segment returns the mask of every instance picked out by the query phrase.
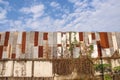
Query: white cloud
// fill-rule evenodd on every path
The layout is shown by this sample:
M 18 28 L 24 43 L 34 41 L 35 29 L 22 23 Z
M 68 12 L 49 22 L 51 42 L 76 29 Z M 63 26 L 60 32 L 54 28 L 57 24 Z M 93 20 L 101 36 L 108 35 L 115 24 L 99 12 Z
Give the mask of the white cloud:
M 0 19 L 1 21 L 5 19 L 7 15 L 7 13 L 9 9 L 8 6 L 9 8 L 9 3 L 6 1 L 0 0 L 0 5 L 3 5 L 1 6 L 0 7 Z
M 51 1 L 50 6 L 57 8 L 60 8 L 60 4 L 56 2 L 52 2 Z
M 44 5 L 42 4 L 38 4 L 40 5 L 36 5 L 29 7 L 22 7 L 24 8 L 20 9 L 20 12 L 22 12 L 26 14 L 28 14 L 32 13 L 33 18 L 37 18 L 42 16 L 44 12 Z
M 74 9 L 73 12 L 69 11 L 69 9 L 68 8 L 64 10 L 63 8 L 63 12 L 64 11 L 60 18 L 58 18 L 60 19 L 54 18 L 50 15 L 45 15 L 45 9 L 47 6 L 46 7 L 42 4 L 38 4 L 30 7 L 24 7 L 21 9 L 19 10 L 23 13 L 26 14 L 25 17 L 22 18 L 18 20 L 13 20 L 5 21 L 1 20 L 5 23 L 9 22 L 8 23 L 12 28 L 9 29 L 12 30 L 28 30 L 26 29 L 41 31 L 119 31 L 120 29 L 120 22 L 119 24 L 120 18 L 120 9 L 119 11 L 120 4 L 120 0 L 102 0 L 104 1 L 98 0 L 93 0 L 92 2 L 88 2 L 88 0 L 83 0 L 85 1 L 79 0 L 69 0 L 73 5 Z M 60 7 L 60 4 L 52 1 L 50 5 L 55 8 Z M 1 15 L 3 15 L 3 17 L 0 16 L 2 20 L 6 18 L 7 11 L 6 13 L 3 9 L 2 11 L 3 11 Z M 26 17 L 27 15 L 31 15 L 33 17 Z
M 89 3 L 84 1 L 83 2 L 76 0 L 72 1 L 70 0 L 73 4 L 74 2 L 75 11 L 74 9 L 74 14 L 76 14 L 76 15 L 70 14 L 67 19 L 68 21 L 69 19 L 69 23 L 66 24 L 65 30 L 69 30 L 70 29 L 71 31 L 71 28 L 76 31 L 119 31 L 120 29 L 120 22 L 119 24 L 120 18 L 120 3 L 119 5 L 120 1 L 118 0 L 106 0 L 108 1 L 93 0 L 93 1 Z M 87 6 L 91 6 L 94 8 L 89 9 L 88 10 Z M 70 16 L 72 15 L 72 17 Z
M 2 20 L 6 18 L 7 11 L 2 9 L 0 9 L 0 20 Z

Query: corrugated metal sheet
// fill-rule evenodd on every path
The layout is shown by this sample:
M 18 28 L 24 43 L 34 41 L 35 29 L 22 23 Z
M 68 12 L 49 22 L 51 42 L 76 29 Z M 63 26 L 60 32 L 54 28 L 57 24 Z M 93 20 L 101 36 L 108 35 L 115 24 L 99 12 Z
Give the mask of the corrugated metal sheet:
M 116 38 L 117 38 L 115 35 L 114 31 L 112 34 L 112 38 L 114 51 L 118 49 L 118 46 Z
M 23 32 L 22 35 L 22 53 L 25 53 L 26 45 L 26 32 Z
M 103 49 L 104 48 L 109 48 L 108 37 L 107 32 L 102 32 L 98 33 L 100 34 L 100 43 Z
M 5 35 L 5 37 L 4 46 L 8 46 L 8 43 L 10 32 L 6 32 Z
M 32 58 L 56 58 L 61 56 L 65 58 L 66 58 L 67 53 L 70 53 L 69 49 L 70 45 L 70 42 L 74 42 L 75 38 L 76 39 L 78 43 L 79 42 L 83 41 L 82 42 L 88 45 L 88 44 L 92 44 L 97 45 L 97 41 L 100 41 L 103 53 L 104 54 L 109 53 L 113 54 L 115 50 L 119 50 L 120 49 L 119 44 L 120 46 L 119 35 L 120 33 L 116 32 L 117 33 L 105 32 L 99 32 L 101 33 L 95 32 L 96 33 L 92 32 L 93 33 L 89 32 L 36 32 L 30 31 L 32 32 L 1 32 L 0 35 L 0 59 L 7 58 L 11 59 L 12 57 L 13 59 L 20 58 L 27 58 L 25 59 Z M 75 51 L 74 54 L 74 56 L 78 56 L 77 55 L 79 51 Z M 104 51 L 104 49 L 108 49 L 111 51 Z M 77 45 L 75 46 L 78 48 L 81 46 Z
M 83 41 L 83 32 L 79 32 L 79 40 L 82 41 Z

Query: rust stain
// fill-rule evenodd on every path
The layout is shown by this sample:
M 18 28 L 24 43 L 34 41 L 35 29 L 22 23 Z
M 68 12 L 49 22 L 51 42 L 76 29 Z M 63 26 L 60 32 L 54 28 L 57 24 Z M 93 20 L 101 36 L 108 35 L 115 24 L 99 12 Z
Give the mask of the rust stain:
M 12 57 L 10 58 L 15 59 L 16 58 L 16 54 L 14 53 L 12 53 Z
M 57 44 L 58 47 L 61 47 L 63 45 L 61 44 Z
M 2 59 L 3 48 L 4 47 L 0 45 L 0 59 Z
M 8 56 L 10 59 L 11 51 L 11 45 L 9 45 L 9 52 Z
M 8 46 L 8 44 L 9 36 L 10 32 L 6 32 L 5 35 L 5 37 L 4 46 Z
M 95 33 L 91 33 L 92 35 L 92 40 L 95 40 Z
M 44 33 L 43 36 L 43 40 L 48 40 L 48 33 Z
M 101 47 L 100 42 L 101 41 L 97 41 L 97 45 L 98 51 L 98 57 L 101 57 L 102 55 Z
M 35 32 L 34 41 L 34 46 L 38 46 L 38 38 L 39 32 Z
M 26 32 L 23 32 L 22 35 L 22 53 L 26 53 L 25 52 L 26 40 Z
M 43 46 L 39 46 L 38 53 L 38 57 L 43 57 Z
M 66 43 L 66 47 L 69 47 L 71 45 L 67 44 Z
M 79 40 L 82 41 L 83 41 L 83 32 L 79 32 Z
M 100 44 L 102 47 L 103 48 L 109 48 L 109 45 L 107 32 L 100 32 Z
M 0 35 L 0 42 L 1 40 L 1 33 Z

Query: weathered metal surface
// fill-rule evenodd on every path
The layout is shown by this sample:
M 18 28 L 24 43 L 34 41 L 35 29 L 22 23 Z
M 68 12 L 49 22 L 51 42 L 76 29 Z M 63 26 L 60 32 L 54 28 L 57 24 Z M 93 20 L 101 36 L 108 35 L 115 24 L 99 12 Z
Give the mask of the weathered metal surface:
M 102 48 L 109 48 L 108 37 L 107 32 L 101 32 L 99 33 L 100 35 L 100 43 Z
M 119 38 L 120 40 L 119 32 L 99 32 L 79 32 L 36 32 L 30 31 L 32 32 L 1 32 L 0 35 L 0 59 L 7 59 L 5 58 L 12 59 L 10 58 L 14 59 L 19 58 L 25 59 L 40 58 L 59 58 L 66 58 L 67 53 L 70 53 L 69 49 L 71 45 L 69 44 L 76 41 L 75 40 L 78 42 L 82 42 L 81 41 L 87 45 L 91 44 L 93 45 L 97 45 L 97 41 L 100 41 L 101 44 L 100 44 L 102 48 L 101 48 L 103 55 L 109 56 L 113 54 L 115 50 L 120 50 L 120 43 Z M 74 51 L 74 57 L 78 55 L 76 54 L 80 51 L 76 50 L 78 51 Z M 75 46 L 78 48 L 81 46 L 77 45 Z M 98 49 L 97 53 L 99 51 Z M 109 54 L 109 55 L 105 55 L 107 54 Z M 105 50 L 106 49 L 108 50 Z
M 115 34 L 117 38 L 116 38 L 118 46 L 119 49 L 120 47 L 120 32 L 116 32 Z
M 117 38 L 115 35 L 114 31 L 112 34 L 112 38 L 114 51 L 118 49 L 118 46 L 116 38 Z

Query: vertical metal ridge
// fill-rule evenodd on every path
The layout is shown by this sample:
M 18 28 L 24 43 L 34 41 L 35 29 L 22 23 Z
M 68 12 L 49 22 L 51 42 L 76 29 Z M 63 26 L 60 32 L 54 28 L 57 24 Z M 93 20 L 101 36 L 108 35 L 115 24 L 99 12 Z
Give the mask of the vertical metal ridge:
M 107 32 L 101 32 L 99 33 L 100 35 L 100 43 L 103 48 L 109 48 L 109 45 Z
M 92 40 L 95 40 L 96 36 L 95 38 L 95 33 L 92 32 L 91 35 L 92 33 Z
M 43 57 L 43 46 L 39 46 L 38 51 L 38 55 L 39 59 L 41 57 Z
M 5 37 L 4 46 L 8 46 L 8 43 L 10 32 L 6 32 L 5 35 Z
M 26 32 L 23 32 L 22 35 L 22 53 L 26 53 L 25 52 L 26 40 Z
M 101 47 L 100 42 L 101 41 L 97 41 L 97 45 L 98 53 L 98 57 L 101 57 L 102 55 Z
M 83 32 L 79 32 L 79 40 L 82 41 L 83 41 Z
M 48 40 L 48 33 L 46 32 L 44 33 L 43 34 L 43 40 Z
M 39 32 L 35 32 L 34 37 L 34 46 L 38 46 L 38 40 Z
M 0 59 L 2 59 L 3 47 L 4 46 L 0 45 Z

